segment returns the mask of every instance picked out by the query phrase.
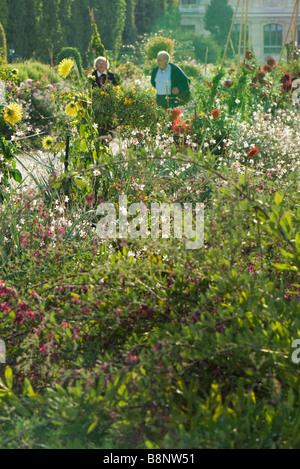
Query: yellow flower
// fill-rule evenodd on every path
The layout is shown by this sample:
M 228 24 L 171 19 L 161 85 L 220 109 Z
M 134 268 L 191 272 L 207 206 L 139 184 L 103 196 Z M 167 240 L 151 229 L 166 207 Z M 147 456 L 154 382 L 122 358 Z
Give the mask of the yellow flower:
M 68 76 L 71 71 L 72 67 L 74 66 L 74 62 L 73 60 L 69 58 L 64 58 L 60 63 L 58 67 L 58 71 L 59 75 L 65 78 Z
M 49 150 L 52 146 L 54 142 L 52 138 L 49 136 L 45 136 L 47 137 L 44 137 L 42 141 L 42 145 L 45 150 Z
M 68 103 L 65 109 L 65 111 L 68 115 L 72 117 L 76 117 L 77 115 L 77 106 L 75 102 L 73 101 L 72 101 Z
M 19 122 L 22 118 L 22 107 L 16 103 L 13 103 L 8 106 L 5 105 L 4 116 L 5 121 L 11 124 L 15 124 Z
M 125 96 L 124 104 L 127 105 L 131 104 L 132 100 L 131 102 L 131 99 L 127 99 Z

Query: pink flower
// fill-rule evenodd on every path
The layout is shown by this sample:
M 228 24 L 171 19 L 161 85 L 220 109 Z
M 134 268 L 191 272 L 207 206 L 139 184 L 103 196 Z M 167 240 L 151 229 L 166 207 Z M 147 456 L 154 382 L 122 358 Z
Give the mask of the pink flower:
M 39 350 L 39 351 L 43 356 L 46 355 L 47 351 L 47 346 L 44 344 Z

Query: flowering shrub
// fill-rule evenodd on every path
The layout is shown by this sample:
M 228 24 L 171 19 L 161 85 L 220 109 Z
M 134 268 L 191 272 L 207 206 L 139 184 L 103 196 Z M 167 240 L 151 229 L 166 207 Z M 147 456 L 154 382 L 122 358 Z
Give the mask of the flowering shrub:
M 195 101 L 192 105 L 167 111 L 156 107 L 153 92 L 136 84 L 120 87 L 105 86 L 91 90 L 87 81 L 69 81 L 51 100 L 55 117 L 51 131 L 42 137 L 40 159 L 32 153 L 32 160 L 45 171 L 38 178 L 38 166 L 27 168 L 36 182 L 33 187 L 17 168 L 16 155 L 24 157 L 16 134 L 22 122 L 6 123 L 14 135 L 13 142 L 2 137 L 0 141 L 0 338 L 6 345 L 6 365 L 0 363 L 0 447 L 5 448 L 121 448 L 177 449 L 216 448 L 299 448 L 298 364 L 293 358 L 293 342 L 299 334 L 300 292 L 299 281 L 300 259 L 299 162 L 299 112 L 283 91 L 279 76 L 272 90 L 269 80 L 277 71 L 271 57 L 261 69 L 257 68 L 251 53 L 247 55 L 248 68 L 243 66 L 237 77 L 233 70 L 222 71 L 195 86 Z M 96 232 L 98 220 L 97 207 L 102 202 L 109 202 L 119 211 L 119 197 L 127 195 L 128 203 L 143 202 L 148 208 L 153 203 L 204 204 L 204 246 L 195 250 L 186 249 L 184 238 L 177 238 L 172 227 L 169 238 L 163 237 L 161 225 L 158 239 L 123 237 L 100 239 Z M 14 87 L 8 99 L 20 105 L 23 99 Z M 106 131 L 117 130 L 120 142 L 108 142 Z M 34 81 L 26 83 L 24 90 L 36 87 Z M 66 170 L 66 136 L 68 144 L 68 166 Z M 192 219 L 197 228 L 197 217 L 193 211 Z M 148 216 L 148 231 L 153 227 Z M 21 107 L 26 117 L 26 104 Z

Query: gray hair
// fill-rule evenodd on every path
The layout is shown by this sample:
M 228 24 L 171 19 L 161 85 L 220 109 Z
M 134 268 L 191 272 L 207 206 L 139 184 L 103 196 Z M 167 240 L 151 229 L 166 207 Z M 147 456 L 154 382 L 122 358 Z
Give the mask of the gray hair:
M 94 61 L 94 67 L 96 70 L 97 66 L 97 62 L 101 60 L 105 62 L 106 62 L 107 66 L 107 69 L 109 69 L 109 62 L 107 58 L 103 56 L 101 56 L 97 57 Z
M 170 59 L 170 56 L 168 52 L 164 51 L 160 51 L 159 53 L 158 51 L 157 58 L 160 56 L 162 56 L 168 60 L 169 63 Z

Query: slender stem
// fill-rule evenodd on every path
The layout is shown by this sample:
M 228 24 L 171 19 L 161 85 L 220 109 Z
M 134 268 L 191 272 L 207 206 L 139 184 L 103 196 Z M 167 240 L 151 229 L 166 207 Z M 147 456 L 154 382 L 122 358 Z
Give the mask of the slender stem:
M 228 37 L 224 52 L 223 58 L 222 61 L 220 68 L 220 70 L 222 70 L 225 60 L 229 43 L 230 41 L 232 31 L 235 21 L 238 8 L 240 0 L 237 0 L 237 4 L 236 7 L 232 21 Z
M 294 28 L 292 34 L 292 45 L 291 64 L 291 72 L 293 76 L 294 53 L 295 51 L 295 45 L 297 34 L 297 25 L 299 6 L 299 0 L 296 0 L 295 9 L 295 19 Z
M 241 46 L 242 40 L 242 35 L 244 19 L 244 14 L 245 0 L 243 0 L 242 7 L 240 25 L 239 37 L 238 56 L 237 73 L 236 72 L 237 79 L 237 83 L 238 81 L 238 79 L 240 67 Z
M 248 14 L 248 0 L 246 0 L 245 20 L 244 23 L 244 62 L 246 58 L 246 50 L 247 36 L 247 32 Z

